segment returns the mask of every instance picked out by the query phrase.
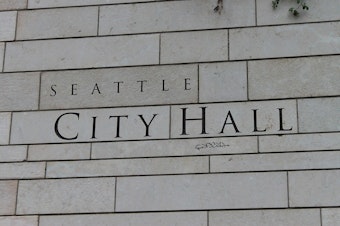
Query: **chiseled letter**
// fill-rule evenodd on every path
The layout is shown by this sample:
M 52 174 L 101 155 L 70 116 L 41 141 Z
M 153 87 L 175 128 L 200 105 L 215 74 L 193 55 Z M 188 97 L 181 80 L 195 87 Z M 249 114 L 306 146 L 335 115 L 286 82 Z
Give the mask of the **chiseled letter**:
M 223 127 L 220 133 L 220 134 L 224 133 L 224 129 L 227 124 L 232 124 L 234 128 L 236 133 L 239 133 L 240 132 L 237 127 L 232 116 L 230 111 L 229 110 L 225 120 Z M 231 122 L 229 123 L 227 123 L 229 116 L 231 120 Z
M 143 115 L 137 115 L 140 117 L 146 128 L 145 138 L 146 137 L 150 136 L 149 133 L 149 127 L 154 119 L 158 114 L 153 114 L 153 116 L 149 123 L 146 123 L 145 119 L 144 119 Z
M 79 121 L 79 115 L 80 115 L 79 113 L 69 112 L 70 113 L 65 113 L 58 117 L 58 118 L 55 123 L 54 129 L 56 134 L 60 139 L 67 140 L 74 140 L 78 138 L 78 134 L 77 132 L 76 136 L 69 138 L 62 136 L 60 132 L 59 131 L 59 122 L 62 117 L 66 115 L 76 115 Z

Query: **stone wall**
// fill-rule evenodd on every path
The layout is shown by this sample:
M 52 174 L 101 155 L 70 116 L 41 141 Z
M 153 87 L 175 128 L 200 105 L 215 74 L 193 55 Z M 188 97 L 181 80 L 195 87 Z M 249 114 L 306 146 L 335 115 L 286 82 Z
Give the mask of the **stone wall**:
M 214 12 L 216 0 L 8 0 L 0 0 L 0 225 L 37 226 L 65 225 L 208 226 L 244 226 L 248 225 L 281 226 L 340 226 L 340 0 L 321 1 L 308 0 L 310 10 L 295 18 L 287 12 L 293 1 L 282 1 L 278 9 L 272 10 L 270 0 L 224 0 L 224 8 L 220 14 Z

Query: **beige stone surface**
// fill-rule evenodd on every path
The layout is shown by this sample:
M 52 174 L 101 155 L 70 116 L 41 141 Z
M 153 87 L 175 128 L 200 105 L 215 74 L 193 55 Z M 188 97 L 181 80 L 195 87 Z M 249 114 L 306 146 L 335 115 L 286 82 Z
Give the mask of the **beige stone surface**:
M 278 210 L 259 210 L 237 211 L 220 211 L 216 212 L 214 211 L 209 213 L 209 226 L 248 226 L 307 226 L 320 226 L 320 211 L 317 209 L 296 209 L 292 210 L 286 209 L 282 209 Z
M 319 132 L 336 131 L 340 131 L 340 100 L 339 96 L 334 98 L 324 98 L 308 99 L 304 99 L 298 100 L 299 127 L 300 132 Z
M 230 60 L 249 59 L 274 58 L 279 57 L 303 56 L 312 55 L 318 55 L 337 54 L 340 50 L 340 22 L 331 22 L 329 23 L 303 24 L 299 25 L 278 26 L 268 27 L 247 28 L 235 29 L 230 29 Z
M 1 199 L 0 206 L 0 215 L 12 215 L 15 213 L 16 199 L 16 194 L 18 181 L 0 181 L 0 195 Z
M 311 171 L 289 172 L 288 176 L 289 178 L 289 202 L 291 207 L 310 207 L 335 206 L 339 206 L 340 200 L 339 192 L 340 182 L 340 170 L 326 170 L 322 171 Z
M 97 5 L 106 4 L 127 3 L 139 2 L 143 2 L 158 1 L 156 0 L 28 0 L 28 8 L 48 8 L 59 7 L 76 6 Z
M 27 2 L 27 0 L 14 0 L 16 1 L 10 0 L 1 0 L 0 3 L 0 10 L 11 10 L 22 9 L 26 8 Z
M 52 111 L 26 112 L 13 113 L 12 128 L 12 135 L 11 144 L 26 144 L 79 142 L 115 141 L 122 140 L 129 140 L 160 139 L 169 138 L 169 106 L 161 106 L 159 107 L 145 107 L 123 108 L 115 108 L 84 110 Z M 149 126 L 148 132 L 145 123 Z
M 114 210 L 115 178 L 94 178 L 92 179 L 79 179 L 47 180 L 42 180 L 20 181 L 18 193 L 17 214 L 42 214 L 65 213 L 78 213 L 101 212 L 113 212 Z
M 70 160 L 85 159 L 89 159 L 90 157 L 90 148 L 91 150 L 90 144 L 57 144 L 55 145 L 30 145 L 28 149 L 28 160 L 30 161 L 53 160 Z
M 4 145 L 9 143 L 10 124 L 11 118 L 11 113 L 6 112 L 4 113 L 0 113 L 0 145 Z
M 156 32 L 194 30 L 231 27 L 250 26 L 255 25 L 255 10 L 254 1 L 250 0 L 237 1 L 227 0 L 223 0 L 226 6 L 221 14 L 215 13 L 213 9 L 216 7 L 216 0 L 190 0 L 188 1 L 166 1 L 147 4 L 132 4 L 108 6 L 104 6 L 100 8 L 99 31 L 99 35 L 126 34 L 137 33 Z M 242 13 L 247 10 L 247 13 Z M 200 32 L 198 35 L 202 35 Z
M 252 61 L 249 62 L 249 99 L 273 99 L 282 98 L 305 97 L 325 96 L 340 95 L 340 79 L 339 75 L 340 67 L 339 63 L 340 59 L 340 56 L 327 56 L 325 57 L 312 57 L 304 58 L 282 59 L 274 60 Z
M 326 208 L 321 210 L 322 216 L 322 226 L 339 226 L 340 220 L 340 208 Z
M 286 170 L 316 169 L 333 169 L 339 168 L 340 160 L 340 151 L 324 151 L 322 152 L 286 153 L 264 154 L 239 155 L 227 156 L 211 156 L 210 164 L 211 172 L 230 172 L 253 171 L 263 171 Z
M 15 36 L 16 24 L 17 13 L 16 11 L 12 11 L 10 12 L 0 12 L 0 41 L 9 41 L 14 40 Z M 1 4 L 0 6 L 1 8 Z
M 104 160 L 77 161 L 67 162 L 51 162 L 47 163 L 46 177 L 49 178 L 86 177 L 107 176 L 118 176 L 141 175 L 177 174 L 196 173 L 209 173 L 209 157 L 178 157 L 176 158 L 159 158 L 137 159 Z
M 294 135 L 272 136 L 263 136 L 259 137 L 259 152 L 279 152 L 302 151 L 310 151 L 325 150 L 323 151 L 332 150 L 340 150 L 340 133 L 323 133 L 319 134 L 302 134 Z
M 222 154 L 249 153 L 257 153 L 257 137 L 236 137 L 234 138 L 212 138 L 196 139 L 174 140 L 143 141 L 116 142 L 104 143 L 94 143 L 92 146 L 92 159 L 111 158 L 123 158 L 146 157 L 175 156 L 203 155 Z
M 247 69 L 246 62 L 230 62 L 228 63 L 221 63 L 205 64 L 201 64 L 199 70 L 199 80 L 200 82 L 199 87 L 199 101 L 202 102 L 234 101 L 243 100 L 247 100 Z
M 286 173 L 243 173 L 241 174 L 226 174 L 204 175 L 163 176 L 141 177 L 129 177 L 117 179 L 117 196 L 116 211 L 137 211 L 187 210 L 212 209 L 232 209 L 276 207 L 287 207 L 287 183 Z
M 27 146 L 0 146 L 0 162 L 15 162 L 22 161 L 26 160 L 27 152 Z
M 0 217 L 0 226 L 38 226 L 38 216 L 9 216 L 7 217 Z
M 6 73 L 0 75 L 0 80 L 1 88 L 0 93 L 1 97 L 0 102 L 0 111 L 5 111 L 28 110 L 38 110 L 39 94 L 39 87 L 40 73 Z
M 249 102 L 231 103 L 211 104 L 191 105 L 171 106 L 171 138 L 200 137 L 229 136 L 251 135 L 272 134 L 296 133 L 297 129 L 296 103 L 295 100 L 286 100 L 282 101 Z M 184 132 L 183 123 L 183 109 L 186 109 L 186 119 L 202 118 L 203 112 L 202 108 L 205 108 L 205 133 L 202 133 L 202 120 L 186 121 L 185 125 L 186 127 Z M 267 130 L 263 132 L 254 132 L 254 113 L 253 109 L 257 109 L 257 130 Z M 279 108 L 282 108 L 282 119 L 283 129 L 292 129 L 288 131 L 280 131 Z M 232 117 L 234 124 L 232 124 Z
M 201 62 L 214 61 L 224 61 L 228 60 L 228 30 L 215 30 L 213 31 L 199 31 L 191 32 L 171 33 L 167 33 L 161 34 L 161 50 L 160 59 L 162 64 L 173 63 Z
M 40 216 L 40 226 L 58 226 L 62 225 L 85 226 L 101 225 L 104 226 L 116 225 L 123 226 L 161 226 L 203 226 L 207 226 L 207 216 L 206 212 L 190 212 L 180 213 L 171 212 L 167 213 L 148 213 L 126 214 L 107 214 L 85 215 L 49 216 Z
M 85 68 L 142 65 L 159 64 L 159 35 L 153 35 L 123 36 L 71 39 L 32 41 L 8 43 L 6 47 L 6 52 L 5 71 L 26 71 L 43 70 L 62 69 Z
M 326 5 L 323 1 L 315 0 L 311 0 L 305 1 L 309 7 L 309 11 L 303 11 L 300 7 L 300 15 L 297 17 L 288 12 L 289 8 L 295 5 L 288 1 L 280 1 L 279 7 L 273 11 L 271 2 L 264 0 L 257 0 L 257 24 L 261 25 L 282 24 L 291 23 L 319 22 L 324 21 L 339 20 L 340 18 L 339 12 L 340 4 L 339 0 L 328 0 Z
M 17 36 L 16 37 L 17 40 L 38 39 L 53 38 L 72 37 L 89 36 L 93 36 L 97 35 L 98 17 L 98 7 L 83 7 L 81 8 L 74 8 L 52 9 L 43 10 L 21 11 L 18 14 Z
M 26 162 L 24 163 L 4 163 L 0 164 L 0 179 L 27 179 L 44 178 L 45 174 L 45 163 L 43 162 L 31 163 Z
M 108 69 L 71 71 L 53 72 L 42 73 L 41 104 L 41 109 L 49 109 L 97 107 L 125 106 L 165 104 L 184 103 L 197 103 L 198 97 L 198 72 L 197 65 L 178 65 L 174 66 L 140 67 Z

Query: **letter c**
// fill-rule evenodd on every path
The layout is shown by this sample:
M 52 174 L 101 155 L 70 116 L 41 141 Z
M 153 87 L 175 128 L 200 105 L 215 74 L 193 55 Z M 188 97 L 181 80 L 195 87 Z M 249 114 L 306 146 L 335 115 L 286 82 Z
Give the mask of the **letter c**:
M 67 140 L 74 140 L 78 138 L 78 132 L 77 135 L 75 137 L 69 138 L 62 136 L 59 131 L 59 122 L 62 117 L 66 115 L 76 115 L 79 121 L 79 115 L 80 115 L 79 113 L 69 112 L 70 113 L 65 113 L 58 117 L 58 118 L 55 123 L 54 129 L 56 134 L 60 139 Z

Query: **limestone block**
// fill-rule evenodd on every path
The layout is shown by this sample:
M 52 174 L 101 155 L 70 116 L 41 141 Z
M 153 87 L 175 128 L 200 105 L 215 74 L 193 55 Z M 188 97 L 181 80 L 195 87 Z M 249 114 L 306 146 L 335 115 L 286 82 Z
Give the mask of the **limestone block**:
M 16 11 L 12 11 L 10 12 L 0 12 L 0 41 L 9 41 L 14 40 L 15 37 L 16 23 L 17 12 Z M 1 4 L 0 2 L 0 6 L 1 8 Z
M 326 98 L 308 99 L 304 99 L 298 100 L 299 127 L 300 132 L 319 132 L 336 131 L 340 131 L 340 98 L 338 97 L 336 98 Z
M 18 18 L 17 33 L 16 40 L 35 39 L 56 38 L 69 37 L 92 36 L 97 35 L 98 17 L 98 7 L 84 7 L 82 8 L 72 8 L 54 9 L 40 10 L 20 11 L 18 14 Z
M 65 213 L 78 213 L 101 212 L 113 212 L 114 210 L 115 178 L 94 178 L 92 179 L 79 179 L 47 180 L 36 180 L 20 181 L 18 195 L 17 214 L 42 214 Z
M 312 57 L 304 58 L 282 59 L 274 60 L 252 61 L 249 62 L 249 99 L 268 99 L 287 98 L 302 97 L 325 96 L 340 95 L 340 79 L 339 75 L 340 67 L 339 63 L 340 59 L 340 56 L 328 56 L 326 57 Z
M 17 186 L 18 182 L 16 181 L 0 181 L 0 195 L 1 199 L 0 206 L 0 215 L 14 215 L 15 211 L 16 199 Z M 0 223 L 1 225 L 1 221 L 0 219 Z
M 24 163 L 4 163 L 0 164 L 0 179 L 27 179 L 44 178 L 45 174 L 45 163 L 43 162 L 31 163 L 26 162 Z
M 286 153 L 264 154 L 257 154 L 225 156 L 211 156 L 210 164 L 211 168 L 211 172 L 231 172 L 254 171 L 262 171 L 285 170 L 317 169 L 330 169 L 339 167 L 340 159 L 340 151 L 325 151 L 321 152 Z
M 62 69 L 85 68 L 142 65 L 159 64 L 159 35 L 154 35 L 122 36 L 73 39 L 47 40 L 16 42 L 8 43 L 6 47 L 6 54 L 5 71 L 24 71 L 45 70 Z
M 17 162 L 26 160 L 27 152 L 27 146 L 0 146 L 0 162 Z
M 294 135 L 272 136 L 263 136 L 259 137 L 259 152 L 281 152 L 300 151 L 335 150 L 340 150 L 340 133 L 322 133 L 320 134 L 302 134 Z
M 10 0 L 1 0 L 0 3 L 0 10 L 11 10 L 22 9 L 26 8 L 27 2 L 27 0 L 14 0 L 16 1 Z
M 48 216 L 40 216 L 40 226 L 58 226 L 62 225 L 85 226 L 102 225 L 137 226 L 175 226 L 207 226 L 207 216 L 206 212 L 190 212 L 180 213 L 171 212 L 167 213 L 149 213 L 127 214 L 111 214 L 81 215 Z
M 67 162 L 49 162 L 47 165 L 46 178 L 84 177 L 108 176 L 141 175 L 175 174 L 196 173 L 209 173 L 209 157 L 184 157 L 180 158 L 176 158 L 159 158 L 137 159 L 104 160 L 77 161 Z
M 340 221 L 340 208 L 329 208 L 325 209 L 322 209 L 322 226 L 338 226 Z
M 9 142 L 10 125 L 11 119 L 11 113 L 7 113 L 8 112 L 4 113 L 0 113 L 0 144 L 3 145 L 8 144 Z
M 58 144 L 56 145 L 30 145 L 28 151 L 28 160 L 30 161 L 53 160 L 68 160 L 85 159 L 89 159 L 90 157 L 90 144 Z
M 6 217 L 0 217 L 0 226 L 34 226 L 38 226 L 38 216 L 10 216 Z
M 1 89 L 0 92 L 1 96 L 0 103 L 0 110 L 5 111 L 28 110 L 38 110 L 39 94 L 39 83 L 40 77 L 39 73 L 6 73 L 0 75 L 0 85 Z
M 13 113 L 11 143 L 16 144 L 60 143 L 73 142 L 88 142 L 107 141 L 130 140 L 159 139 L 169 138 L 169 106 L 161 106 L 159 107 L 145 107 L 123 108 L 111 108 L 103 109 L 81 110 L 55 111 L 23 112 Z
M 41 104 L 41 109 L 51 109 L 97 107 L 125 106 L 165 104 L 184 103 L 197 103 L 198 97 L 198 74 L 197 65 L 178 65 L 174 66 L 140 67 L 127 68 L 105 69 L 53 72 L 42 73 Z
M 143 141 L 116 142 L 104 143 L 94 143 L 92 147 L 92 159 L 111 158 L 124 158 L 147 157 L 174 156 L 204 155 L 221 154 L 250 153 L 257 153 L 257 141 L 256 137 L 236 137 L 234 138 L 212 138 L 196 139 L 174 140 Z
M 214 61 L 224 61 L 228 60 L 228 30 L 215 30 L 213 31 L 197 31 L 193 32 L 173 33 L 167 33 L 161 34 L 161 64 L 174 63 L 201 62 Z
M 327 4 L 323 4 L 324 2 L 317 0 L 310 0 L 306 1 L 307 5 L 309 6 L 309 10 L 307 11 L 300 10 L 300 16 L 297 17 L 290 14 L 288 11 L 288 9 L 295 5 L 288 1 L 280 1 L 279 7 L 273 11 L 271 2 L 264 0 L 257 0 L 257 24 L 260 25 L 283 24 L 292 23 L 317 22 L 324 21 L 339 20 L 340 18 L 339 12 L 340 4 L 339 0 L 331 0 L 327 1 Z
M 320 211 L 317 209 L 283 209 L 279 210 L 259 210 L 237 211 L 214 211 L 209 213 L 209 225 L 212 226 L 241 226 L 239 225 L 246 226 L 305 226 L 320 226 Z
M 230 60 L 249 59 L 273 58 L 280 57 L 306 56 L 308 55 L 318 55 L 337 54 L 340 50 L 340 22 L 332 22 L 328 23 L 305 24 L 297 25 L 278 26 L 234 29 L 230 30 Z
M 216 0 L 191 0 L 187 1 L 168 1 L 145 4 L 132 4 L 108 6 L 104 6 L 100 8 L 99 31 L 99 35 L 127 34 L 136 33 L 175 31 L 198 30 L 218 28 L 249 26 L 255 25 L 255 8 L 254 1 L 250 0 L 236 1 L 228 0 L 224 0 L 225 8 L 221 14 L 215 13 L 213 9 L 216 7 Z M 120 18 L 118 21 L 116 18 Z
M 339 206 L 340 200 L 339 192 L 340 182 L 340 170 L 326 170 L 322 171 L 303 171 L 289 172 L 288 176 L 289 178 L 289 202 L 291 207 L 311 207 L 334 206 Z
M 190 175 L 170 176 L 134 177 L 117 178 L 117 197 L 116 210 L 125 212 L 138 211 L 186 210 L 213 209 L 232 209 L 276 207 L 287 207 L 287 182 L 286 173 L 253 173 L 231 174 Z
M 199 80 L 200 82 L 199 87 L 199 101 L 202 102 L 234 101 L 243 100 L 247 100 L 247 68 L 245 62 L 232 62 L 230 63 L 224 63 L 204 64 L 200 65 L 199 72 Z

